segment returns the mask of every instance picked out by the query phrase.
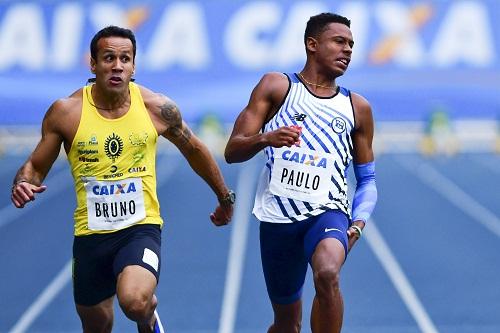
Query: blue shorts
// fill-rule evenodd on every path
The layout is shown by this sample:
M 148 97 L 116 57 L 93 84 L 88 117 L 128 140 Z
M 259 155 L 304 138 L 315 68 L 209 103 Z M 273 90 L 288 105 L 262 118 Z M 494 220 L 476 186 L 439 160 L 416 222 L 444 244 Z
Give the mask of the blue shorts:
M 262 265 L 268 293 L 272 302 L 278 304 L 290 304 L 301 298 L 303 286 L 307 270 L 307 266 L 310 262 L 316 247 L 321 240 L 327 238 L 336 238 L 343 244 L 346 255 L 348 243 L 347 232 L 350 222 L 349 218 L 339 210 L 329 210 L 319 215 L 294 223 L 276 223 L 260 222 L 260 241 Z
M 111 233 L 80 236 L 75 236 L 73 246 L 73 287 L 75 303 L 79 305 L 90 306 L 95 305 L 116 294 L 116 284 L 118 276 L 127 265 L 140 265 L 153 273 L 158 281 L 160 276 L 161 252 L 161 230 L 159 225 L 137 225 Z

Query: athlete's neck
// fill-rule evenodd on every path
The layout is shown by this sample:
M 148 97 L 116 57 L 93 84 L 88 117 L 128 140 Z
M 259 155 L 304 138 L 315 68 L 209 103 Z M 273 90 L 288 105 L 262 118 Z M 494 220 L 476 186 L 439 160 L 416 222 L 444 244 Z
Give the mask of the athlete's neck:
M 130 94 L 128 88 L 125 92 L 121 93 L 100 93 L 100 90 L 96 88 L 94 83 L 91 88 L 92 101 L 89 99 L 89 103 L 97 109 L 103 111 L 113 112 L 114 111 L 120 111 L 124 107 L 130 107 Z
M 304 70 L 298 73 L 298 74 L 304 83 L 312 87 L 325 89 L 334 90 L 337 88 L 335 81 L 336 80 L 325 80 L 321 78 L 317 75 L 314 75 L 309 72 L 307 72 Z

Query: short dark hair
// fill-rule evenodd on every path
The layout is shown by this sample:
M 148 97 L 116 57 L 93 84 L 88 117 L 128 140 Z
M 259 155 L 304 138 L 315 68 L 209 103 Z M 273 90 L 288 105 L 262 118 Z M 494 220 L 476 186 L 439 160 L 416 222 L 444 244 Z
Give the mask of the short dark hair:
M 331 13 L 322 13 L 314 16 L 311 16 L 306 26 L 304 37 L 304 43 L 307 43 L 307 38 L 311 37 L 316 38 L 325 30 L 328 24 L 333 23 L 340 23 L 345 25 L 350 28 L 351 21 L 345 17 L 337 14 Z
M 94 36 L 91 41 L 90 47 L 91 57 L 95 60 L 97 60 L 97 55 L 98 49 L 97 45 L 98 41 L 102 38 L 113 37 L 119 37 L 128 38 L 132 42 L 133 50 L 133 59 L 135 63 L 136 49 L 136 41 L 134 33 L 129 29 L 111 25 L 104 28 L 97 32 Z

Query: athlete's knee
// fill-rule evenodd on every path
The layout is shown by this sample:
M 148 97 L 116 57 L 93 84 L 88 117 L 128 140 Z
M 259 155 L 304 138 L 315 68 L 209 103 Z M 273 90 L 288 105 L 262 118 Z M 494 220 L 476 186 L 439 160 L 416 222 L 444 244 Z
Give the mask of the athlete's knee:
M 278 323 L 276 322 L 268 329 L 268 333 L 279 333 L 284 332 L 297 333 L 301 332 L 301 326 L 302 326 L 300 321 L 288 320 L 290 321 L 283 321 Z
M 147 294 L 136 291 L 129 291 L 122 294 L 119 298 L 119 303 L 125 315 L 130 319 L 137 322 L 147 322 L 151 317 L 154 310 L 156 306 L 155 302 L 156 298 L 151 296 Z
M 112 332 L 113 320 L 112 318 L 102 318 L 105 320 L 99 321 L 82 321 L 82 327 L 83 333 L 110 333 Z
M 321 268 L 314 272 L 314 283 L 316 288 L 317 296 L 319 297 L 328 296 L 332 294 L 332 293 L 336 293 L 339 289 L 340 281 L 340 268 L 333 266 L 329 266 L 327 267 Z
M 77 305 L 77 311 L 81 320 L 82 327 L 83 333 L 109 333 L 112 331 L 113 321 L 113 313 L 110 309 L 102 307 L 85 307 Z
M 293 303 L 284 305 L 273 303 L 274 320 L 273 325 L 269 328 L 268 333 L 277 333 L 286 332 L 297 333 L 301 331 L 302 311 L 302 303 L 300 299 Z

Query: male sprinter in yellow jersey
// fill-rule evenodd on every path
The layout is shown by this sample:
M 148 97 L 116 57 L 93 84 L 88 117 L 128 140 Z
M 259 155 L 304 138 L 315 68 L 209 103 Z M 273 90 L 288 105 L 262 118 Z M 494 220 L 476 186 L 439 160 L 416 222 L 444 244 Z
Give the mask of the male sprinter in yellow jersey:
M 135 67 L 136 43 L 133 31 L 110 25 L 98 32 L 91 41 L 91 70 L 95 75 L 95 83 L 80 89 L 67 98 L 57 100 L 48 110 L 43 120 L 41 140 L 26 162 L 17 172 L 12 189 L 12 201 L 19 209 L 47 188 L 42 183 L 59 153 L 62 143 L 67 154 L 75 184 L 77 207 L 74 214 L 75 232 L 73 249 L 74 271 L 73 283 L 76 307 L 82 323 L 83 333 L 111 332 L 113 323 L 113 298 L 116 293 L 120 305 L 127 317 L 136 322 L 139 332 L 164 332 L 156 311 L 157 299 L 154 294 L 160 272 L 160 232 L 163 221 L 159 214 L 159 205 L 156 192 L 155 158 L 157 136 L 162 135 L 176 145 L 188 161 L 194 171 L 204 179 L 216 194 L 219 204 L 209 217 L 217 227 L 229 223 L 233 213 L 234 193 L 227 188 L 218 166 L 206 147 L 191 131 L 183 121 L 176 104 L 170 99 L 131 82 Z

